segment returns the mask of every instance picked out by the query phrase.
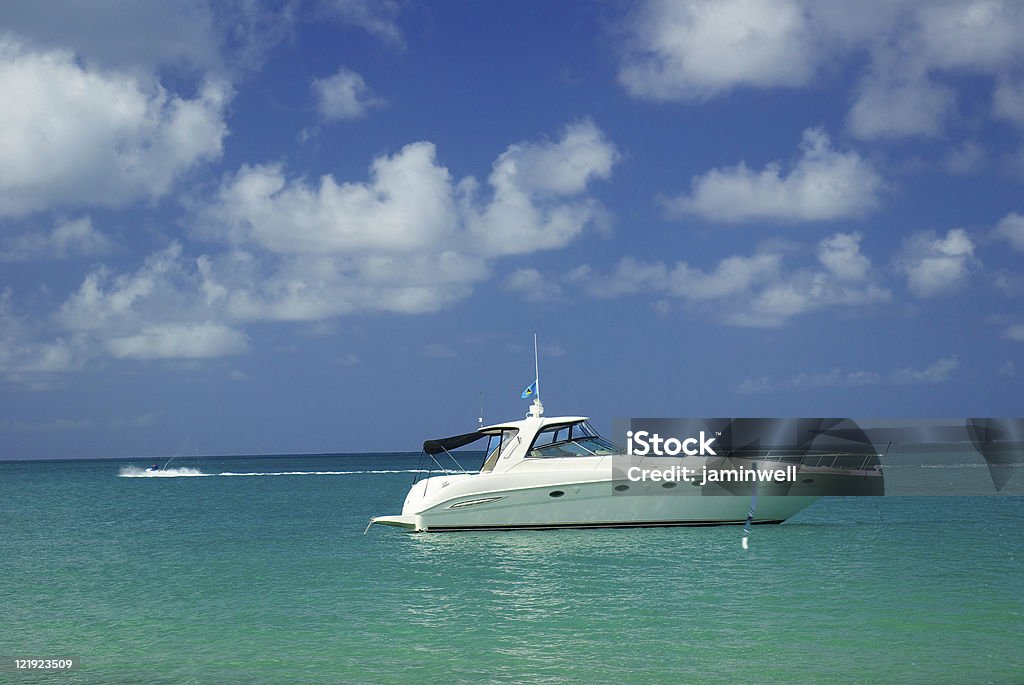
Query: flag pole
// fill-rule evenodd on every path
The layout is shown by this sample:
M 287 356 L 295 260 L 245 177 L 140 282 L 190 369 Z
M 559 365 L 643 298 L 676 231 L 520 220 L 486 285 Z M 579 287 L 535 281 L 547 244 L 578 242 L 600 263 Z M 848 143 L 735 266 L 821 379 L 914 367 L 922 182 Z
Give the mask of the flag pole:
M 539 378 L 539 360 L 537 339 L 537 335 L 535 332 L 534 336 L 535 358 L 535 373 L 537 402 L 541 402 L 541 388 Z

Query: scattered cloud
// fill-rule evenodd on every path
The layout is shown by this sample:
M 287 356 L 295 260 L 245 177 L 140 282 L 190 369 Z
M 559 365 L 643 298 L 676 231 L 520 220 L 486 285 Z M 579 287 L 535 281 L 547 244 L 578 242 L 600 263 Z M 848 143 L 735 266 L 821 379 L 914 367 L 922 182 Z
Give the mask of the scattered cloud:
M 81 285 L 61 306 L 53 318 L 59 326 L 87 341 L 94 354 L 104 353 L 120 359 L 198 359 L 243 353 L 248 349 L 248 340 L 243 332 L 217 320 L 222 313 L 195 263 L 190 264 L 183 258 L 181 245 L 176 243 L 148 257 L 141 267 L 133 273 L 115 275 L 109 269 L 101 267 L 90 272 Z
M 996 289 L 1001 292 L 1004 296 L 1013 297 L 1024 294 L 1024 275 L 1006 270 L 998 270 L 993 275 L 992 282 Z
M 999 368 L 998 373 L 999 376 L 1005 378 L 1013 378 L 1015 375 L 1015 363 L 1012 361 L 1008 361 Z
M 489 267 L 482 259 L 450 251 L 419 255 L 333 256 L 257 256 L 239 251 L 202 259 L 203 284 L 215 295 L 231 317 L 240 322 L 267 321 L 316 321 L 361 311 L 381 311 L 412 314 L 437 311 L 469 296 L 475 284 L 489 277 Z
M 591 120 L 581 120 L 566 126 L 558 140 L 520 143 L 509 146 L 496 160 L 489 178 L 490 194 L 482 197 L 475 179 L 467 178 L 458 184 L 458 206 L 476 250 L 486 256 L 514 255 L 564 247 L 579 235 L 586 226 L 601 227 L 605 218 L 603 210 L 597 202 L 582 195 L 592 181 L 609 179 L 619 156 L 617 149 Z
M 909 289 L 914 295 L 925 298 L 947 294 L 959 290 L 967 281 L 972 267 L 977 263 L 974 253 L 975 246 L 965 229 L 950 229 L 944 237 L 938 237 L 932 232 L 924 232 L 913 235 L 905 243 L 902 257 L 897 260 L 897 267 L 905 275 Z
M 798 3 L 741 0 L 677 2 L 659 1 L 642 3 L 629 20 L 627 46 L 617 78 L 632 96 L 660 101 L 681 101 L 704 100 L 737 87 L 791 87 L 807 85 L 815 75 L 814 48 L 803 11 Z
M 556 281 L 544 277 L 537 269 L 530 267 L 524 267 L 514 271 L 507 276 L 504 281 L 504 288 L 508 291 L 518 294 L 528 301 L 537 302 L 545 302 L 559 300 L 563 294 L 563 289 Z
M 167 0 L 152 3 L 94 2 L 62 3 L 58 12 L 50 5 L 29 0 L 11 0 L 0 5 L 0 23 L 6 30 L 18 34 L 38 49 L 70 48 L 90 65 L 124 72 L 143 79 L 155 79 L 158 73 L 171 70 L 186 76 L 204 74 L 231 81 L 243 77 L 262 66 L 273 48 L 289 37 L 294 29 L 299 5 L 295 0 L 269 2 L 261 0 Z
M 320 115 L 325 121 L 335 121 L 362 118 L 371 108 L 383 106 L 387 101 L 374 95 L 368 87 L 360 74 L 345 67 L 340 67 L 337 72 L 328 77 L 314 79 L 312 85 Z
M 80 341 L 88 359 L 104 355 L 120 359 L 200 359 L 244 353 L 250 344 L 242 326 L 255 321 L 318 321 L 365 310 L 416 313 L 436 311 L 470 295 L 475 284 L 490 277 L 492 261 L 499 256 L 562 247 L 600 218 L 600 204 L 584 195 L 591 181 L 608 177 L 618 153 L 591 121 L 581 121 L 566 127 L 559 139 L 513 144 L 496 160 L 489 184 L 493 195 L 484 197 L 471 177 L 455 183 L 448 169 L 438 164 L 432 143 L 414 143 L 372 162 L 369 181 L 339 183 L 326 174 L 315 187 L 302 179 L 289 179 L 280 165 L 246 166 L 226 177 L 213 200 L 196 211 L 202 237 L 224 244 L 226 249 L 189 259 L 178 242 L 151 254 L 136 271 L 119 273 L 107 267 L 94 268 L 52 316 L 53 326 Z M 54 366 L 77 359 L 64 347 L 22 347 L 19 358 L 6 364 L 23 368 Z M 527 270 L 512 276 L 513 290 L 539 274 Z M 92 236 L 84 223 L 72 235 Z M 428 348 L 425 354 L 437 356 L 441 348 Z
M 163 250 L 153 254 L 134 273 L 115 275 L 105 267 L 96 268 L 88 274 L 79 288 L 68 298 L 55 315 L 56 321 L 67 330 L 80 332 L 93 331 L 109 331 L 119 334 L 140 329 L 136 324 L 140 319 L 157 322 L 184 308 L 186 304 L 179 294 L 187 289 L 182 282 L 188 280 L 182 261 L 181 244 L 175 243 Z
M 0 25 L 30 42 L 33 48 L 45 51 L 60 47 L 73 49 L 89 63 L 107 69 L 132 72 L 137 76 L 150 75 L 165 66 L 185 66 L 204 71 L 224 69 L 223 39 L 214 7 L 192 0 L 166 0 L 158 3 L 74 2 L 62 5 L 59 12 L 44 3 L 14 0 L 0 4 Z M 226 20 L 233 11 L 225 1 L 218 9 Z
M 893 386 L 942 383 L 950 379 L 959 366 L 959 361 L 956 355 L 950 355 L 939 359 L 924 369 L 904 368 L 885 374 L 869 371 L 844 371 L 836 367 L 828 372 L 812 373 L 802 373 L 788 379 L 777 380 L 767 376 L 746 379 L 735 388 L 736 392 L 743 394 L 756 394 L 777 392 L 787 390 L 802 390 L 826 388 L 852 388 L 868 386 Z
M 864 77 L 860 83 L 855 101 L 849 113 L 847 123 L 852 134 L 861 140 L 892 139 L 913 136 L 937 136 L 942 132 L 956 105 L 956 93 L 952 88 L 935 82 L 925 74 L 914 72 L 907 74 L 904 69 L 888 67 L 878 73 L 872 73 Z
M 993 115 L 997 118 L 1010 122 L 1019 127 L 1024 128 L 1024 80 L 1011 81 L 1002 80 L 996 88 L 993 94 Z
M 589 265 L 583 265 L 571 271 L 567 279 L 570 283 L 582 285 L 584 292 L 590 295 L 601 298 L 614 298 L 642 293 L 663 291 L 667 289 L 669 271 L 667 266 L 662 262 L 646 263 L 631 256 L 626 256 L 621 259 L 607 276 L 596 273 Z
M 683 301 L 692 307 L 705 307 L 725 324 L 750 327 L 778 327 L 795 316 L 823 308 L 853 308 L 886 301 L 892 296 L 888 290 L 873 283 L 869 276 L 872 270 L 870 259 L 860 251 L 861 234 L 836 233 L 822 240 L 816 248 L 817 266 L 799 268 L 786 265 L 784 252 L 765 248 L 750 256 L 732 256 L 721 260 L 711 269 L 696 267 L 681 261 L 672 266 L 662 262 L 644 262 L 629 256 L 625 257 L 607 274 L 599 274 L 586 264 L 569 272 L 564 281 L 595 297 L 610 298 L 641 294 L 662 295 Z M 667 303 L 662 302 L 658 308 L 665 311 Z
M 639 3 L 626 19 L 618 80 L 631 96 L 656 101 L 701 101 L 742 88 L 799 88 L 812 86 L 844 60 L 862 65 L 847 121 L 852 134 L 867 140 L 940 135 L 949 123 L 957 120 L 958 76 L 966 72 L 991 76 L 998 82 L 993 95 L 993 115 L 1019 123 L 1024 120 L 1019 84 L 1006 78 L 1018 70 L 1024 51 L 1019 37 L 1024 31 L 1024 8 L 1018 2 L 995 0 L 988 2 L 907 2 L 871 3 L 869 11 L 857 3 L 823 3 L 810 0 L 683 0 L 649 0 Z
M 672 310 L 672 305 L 670 301 L 666 299 L 662 299 L 656 301 L 651 304 L 652 310 L 659 316 L 663 318 L 669 316 Z
M 435 162 L 436 150 L 432 143 L 420 142 L 407 145 L 393 155 L 379 157 L 372 163 L 369 182 L 339 183 L 328 173 L 313 187 L 301 179 L 289 180 L 280 164 L 243 166 L 238 172 L 226 178 L 214 203 L 207 208 L 203 217 L 210 237 L 219 237 L 235 244 L 253 244 L 273 253 L 299 254 L 365 253 L 374 251 L 411 252 L 436 245 L 452 235 L 458 225 L 450 172 Z
M 682 262 L 677 264 L 669 276 L 669 290 L 674 295 L 695 301 L 716 300 L 746 294 L 755 286 L 777 280 L 782 259 L 782 255 L 767 253 L 747 257 L 735 256 L 722 259 L 713 271 L 707 272 Z
M 41 342 L 30 339 L 16 337 L 5 331 L 0 333 L 0 375 L 9 382 L 20 382 L 29 374 L 50 374 L 66 372 L 80 368 L 83 361 L 74 342 L 61 337 L 52 341 Z M 7 328 L 8 322 L 3 322 L 0 326 Z
M 1002 218 L 995 228 L 994 233 L 996 237 L 1007 241 L 1016 250 L 1024 251 L 1024 216 L 1015 212 L 1011 212 Z
M 948 173 L 956 175 L 967 175 L 977 172 L 985 162 L 987 155 L 986 150 L 976 142 L 970 140 L 966 140 L 950 149 L 944 159 L 944 167 Z
M 8 287 L 0 291 L 0 378 L 10 382 L 22 382 L 27 375 L 64 372 L 80 368 L 84 360 L 79 342 L 74 336 L 65 336 L 40 342 L 40 332 L 26 316 L 14 310 L 12 290 Z
M 321 126 L 312 126 L 301 129 L 296 136 L 296 141 L 301 145 L 306 145 L 306 144 L 316 140 L 319 136 L 321 132 Z
M 205 286 L 235 320 L 317 320 L 364 310 L 416 313 L 436 311 L 468 296 L 476 284 L 488 278 L 494 258 L 563 247 L 603 218 L 603 208 L 585 193 L 592 181 L 609 177 L 618 152 L 591 121 L 580 121 L 566 127 L 559 139 L 510 145 L 496 160 L 489 182 L 491 195 L 484 194 L 471 176 L 456 182 L 447 168 L 437 163 L 435 145 L 420 141 L 372 161 L 369 181 L 340 183 L 327 174 L 316 185 L 287 177 L 281 165 L 246 166 L 224 180 L 216 199 L 199 212 L 202 236 L 231 245 L 228 254 L 204 257 L 199 262 Z
M 837 233 L 825 239 L 819 244 L 818 257 L 822 264 L 834 275 L 842 281 L 857 281 L 862 280 L 866 277 L 871 266 L 869 258 L 860 252 L 861 234 Z
M 395 0 L 321 0 L 321 6 L 325 8 L 329 14 L 342 22 L 365 30 L 384 42 L 398 48 L 404 48 L 405 42 L 397 23 L 397 18 L 401 11 L 400 3 Z
M 494 196 L 482 200 L 471 176 L 455 184 L 448 169 L 436 163 L 436 147 L 430 142 L 410 143 L 393 155 L 378 157 L 371 166 L 369 182 L 339 183 L 328 173 L 313 187 L 301 179 L 288 180 L 281 165 L 245 166 L 224 181 L 216 201 L 203 212 L 207 237 L 220 237 L 234 244 L 253 244 L 279 254 L 401 254 L 442 247 L 457 248 L 482 256 L 526 253 L 564 246 L 601 215 L 598 206 L 589 198 L 577 199 L 592 180 L 609 178 L 617 150 L 590 121 L 567 126 L 560 140 L 511 145 L 497 160 L 489 182 Z
M 14 216 L 65 205 L 122 206 L 135 200 L 162 197 L 179 178 L 198 163 L 220 157 L 227 130 L 223 113 L 233 91 L 223 82 L 207 81 L 192 100 L 173 95 L 158 84 L 148 84 L 131 75 L 82 65 L 73 53 L 63 50 L 35 51 L 8 35 L 0 35 L 0 146 L 0 216 Z
M 883 187 L 882 178 L 872 166 L 855 152 L 841 152 L 834 149 L 827 134 L 820 127 L 804 130 L 800 147 L 801 157 L 785 171 L 780 163 L 774 162 L 757 172 L 741 161 L 737 166 L 715 169 L 692 179 L 690 193 L 670 199 L 665 204 L 671 216 L 694 214 L 710 220 L 735 223 L 754 220 L 799 221 L 825 221 L 862 215 L 878 206 Z
M 1006 328 L 1004 332 L 1004 337 L 1010 340 L 1020 342 L 1024 342 L 1024 324 L 1015 324 Z
M 56 260 L 77 257 L 90 257 L 110 253 L 114 248 L 112 241 L 93 227 L 90 217 L 85 217 L 60 223 L 50 231 L 36 232 L 28 232 L 0 241 L 0 262 L 19 262 L 37 260 Z
M 244 334 L 225 325 L 212 322 L 202 323 L 160 324 L 148 324 L 139 333 L 109 338 L 107 345 L 112 357 L 124 359 L 197 359 L 239 354 L 248 350 L 248 340 Z

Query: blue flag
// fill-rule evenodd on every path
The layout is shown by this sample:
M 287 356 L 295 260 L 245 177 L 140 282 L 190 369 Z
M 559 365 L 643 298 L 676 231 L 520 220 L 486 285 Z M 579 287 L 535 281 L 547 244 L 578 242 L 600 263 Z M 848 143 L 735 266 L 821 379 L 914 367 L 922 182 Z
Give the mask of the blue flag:
M 536 380 L 526 388 L 522 393 L 521 398 L 525 399 L 531 397 L 536 394 L 537 386 L 537 382 Z

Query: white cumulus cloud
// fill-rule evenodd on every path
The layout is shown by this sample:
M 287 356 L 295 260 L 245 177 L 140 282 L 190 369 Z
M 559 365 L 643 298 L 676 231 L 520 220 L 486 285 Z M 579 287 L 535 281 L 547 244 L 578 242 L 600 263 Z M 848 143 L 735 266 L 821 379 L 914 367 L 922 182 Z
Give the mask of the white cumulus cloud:
M 312 86 L 317 102 L 318 111 L 323 119 L 329 121 L 353 119 L 365 116 L 369 109 L 384 105 L 385 101 L 373 94 L 360 74 L 345 67 L 341 67 L 332 76 L 314 79 Z
M 848 122 L 851 133 L 866 140 L 939 135 L 951 121 L 957 121 L 957 102 L 963 74 L 982 75 L 1004 81 L 1019 70 L 1024 53 L 1024 4 L 1013 0 L 861 2 L 822 2 L 811 0 L 645 0 L 629 12 L 620 33 L 623 37 L 618 80 L 631 96 L 658 101 L 700 101 L 742 88 L 808 88 L 848 64 L 855 74 Z M 1019 98 L 1006 85 L 995 91 L 995 115 L 1020 122 Z
M 134 200 L 159 197 L 167 193 L 175 181 L 197 163 L 219 157 L 227 128 L 222 117 L 231 92 L 224 83 L 208 80 L 192 100 L 169 93 L 158 84 L 148 84 L 130 75 L 82 66 L 70 51 L 32 51 L 10 36 L 0 35 L 0 215 L 21 215 L 38 210 L 69 205 L 121 206 Z
M 641 293 L 664 291 L 668 285 L 669 268 L 662 262 L 647 263 L 630 256 L 624 256 L 609 274 L 603 275 L 597 273 L 587 265 L 580 266 L 570 272 L 567 281 L 583 287 L 584 291 L 593 296 L 603 298 L 613 298 Z
M 588 227 L 603 220 L 602 206 L 586 194 L 591 181 L 608 178 L 619 153 L 591 121 L 580 121 L 566 127 L 558 139 L 512 144 L 495 160 L 487 192 L 471 176 L 456 182 L 449 170 L 438 162 L 434 144 L 424 141 L 408 144 L 396 153 L 373 160 L 368 181 L 340 182 L 325 174 L 316 184 L 288 177 L 280 165 L 247 166 L 225 179 L 216 198 L 200 213 L 203 235 L 232 245 L 232 253 L 202 260 L 204 287 L 225 303 L 226 311 L 237 320 L 316 320 L 363 310 L 378 310 L 408 313 L 435 311 L 469 295 L 475 284 L 489 277 L 494 258 L 563 247 Z
M 618 152 L 592 122 L 584 121 L 566 127 L 560 140 L 513 144 L 496 160 L 489 182 L 491 193 L 488 198 L 471 176 L 456 183 L 448 169 L 437 162 L 435 145 L 426 141 L 409 144 L 393 155 L 379 157 L 372 163 L 369 182 L 338 182 L 328 173 L 314 187 L 302 179 L 287 179 L 281 165 L 246 166 L 224 182 L 217 199 L 203 214 L 209 236 L 222 235 L 235 244 L 255 243 L 275 253 L 310 254 L 339 253 L 399 253 L 450 247 L 485 256 L 517 254 L 562 247 L 600 217 L 599 207 L 583 194 L 591 181 L 609 177 Z
M 782 259 L 780 254 L 757 254 L 751 257 L 733 256 L 721 260 L 713 271 L 707 272 L 698 268 L 694 268 L 683 262 L 678 263 L 669 275 L 669 290 L 673 295 L 691 300 L 714 300 L 748 293 L 755 286 L 775 279 L 778 275 Z
M 95 267 L 49 318 L 61 336 L 47 348 L 23 326 L 7 335 L 6 368 L 38 369 L 82 364 L 80 360 L 106 356 L 122 359 L 197 359 L 238 354 L 249 349 L 245 326 L 258 321 L 321 321 L 356 312 L 379 311 L 413 314 L 437 311 L 469 296 L 476 285 L 491 276 L 494 261 L 500 256 L 561 247 L 599 219 L 600 205 L 586 194 L 591 182 L 608 177 L 618 153 L 591 121 L 568 125 L 558 139 L 511 144 L 497 160 L 487 194 L 470 177 L 456 183 L 429 142 L 411 143 L 397 152 L 374 159 L 367 181 L 339 182 L 327 174 L 313 184 L 301 178 L 290 178 L 280 165 L 245 166 L 227 177 L 206 204 L 195 208 L 196 229 L 206 240 L 219 242 L 223 248 L 190 258 L 178 242 L 151 254 L 134 271 Z M 45 246 L 54 249 L 94 249 L 99 238 L 86 219 L 50 233 Z M 501 233 L 525 207 L 524 222 L 508 234 Z M 511 287 L 523 286 L 530 272 L 514 275 Z
M 860 243 L 863 235 L 855 234 L 837 233 L 825 239 L 819 244 L 818 253 L 819 260 L 830 272 L 842 281 L 856 281 L 863 280 L 867 275 L 871 265 L 869 258 L 860 251 Z
M 437 311 L 470 295 L 474 285 L 489 276 L 488 265 L 479 258 L 450 251 L 441 251 L 418 255 L 334 256 L 314 256 L 258 257 L 245 253 L 232 253 L 199 259 L 204 291 L 210 300 L 223 308 L 227 316 L 241 322 L 264 321 L 317 321 L 360 311 L 383 311 L 399 313 L 423 313 Z
M 956 94 L 953 88 L 935 82 L 924 74 L 901 74 L 896 70 L 888 70 L 884 73 L 867 75 L 860 83 L 856 99 L 848 115 L 848 125 L 851 132 L 857 137 L 865 140 L 902 138 L 910 136 L 937 136 L 943 131 L 956 103 Z
M 908 286 L 912 293 L 920 297 L 932 297 L 950 293 L 959 289 L 967 282 L 971 269 L 977 261 L 974 255 L 975 246 L 966 231 L 958 228 L 949 230 L 944 237 L 938 237 L 930 232 L 919 233 L 911 237 L 905 244 L 902 257 L 896 261 L 906 278 Z
M 489 256 L 521 254 L 564 247 L 581 233 L 586 226 L 600 223 L 604 218 L 600 205 L 581 195 L 592 181 L 608 179 L 619 156 L 616 148 L 590 120 L 584 120 L 567 126 L 558 140 L 514 144 L 497 158 L 488 181 L 491 192 L 490 198 L 481 193 L 475 180 L 468 179 L 459 184 L 460 210 L 478 251 Z
M 861 215 L 878 205 L 883 186 L 881 177 L 873 167 L 855 152 L 841 152 L 833 148 L 827 135 L 820 127 L 805 130 L 800 146 L 801 156 L 787 171 L 777 161 L 757 172 L 742 162 L 735 166 L 713 170 L 692 179 L 690 193 L 667 200 L 667 210 L 674 215 L 695 214 L 714 221 L 739 222 L 763 219 L 783 221 L 824 221 Z
M 1015 212 L 1011 212 L 1002 218 L 995 228 L 994 234 L 997 237 L 1007 241 L 1014 249 L 1024 251 L 1024 216 Z
M 542 302 L 556 300 L 562 296 L 563 290 L 561 286 L 556 280 L 544 277 L 535 267 L 524 267 L 514 271 L 507 276 L 504 281 L 504 287 L 507 291 L 519 294 L 527 301 Z
M 655 1 L 644 3 L 630 21 L 629 47 L 617 77 L 631 95 L 657 100 L 702 100 L 739 86 L 801 86 L 809 82 L 815 73 L 810 28 L 800 3 L 785 0 L 774 2 L 767 0 L 698 0 L 691 2 Z
M 204 289 L 198 264 L 185 258 L 180 244 L 176 243 L 151 255 L 135 272 L 115 274 L 104 266 L 92 271 L 53 316 L 56 323 L 85 342 L 93 355 L 108 354 L 116 358 L 135 359 L 205 358 L 242 353 L 248 348 L 248 340 L 244 333 L 224 322 L 223 307 Z
M 105 343 L 114 358 L 144 359 L 193 359 L 215 357 L 242 353 L 248 349 L 248 338 L 239 331 L 215 322 L 204 323 L 152 324 L 144 326 L 141 331 L 130 335 L 112 337 Z
M 872 263 L 860 250 L 861 235 L 838 233 L 823 239 L 817 246 L 817 266 L 787 266 L 785 255 L 781 251 L 763 250 L 749 256 L 735 255 L 723 259 L 711 268 L 697 266 L 681 261 L 671 266 L 661 261 L 647 262 L 626 256 L 607 274 L 602 274 L 587 266 L 577 267 L 563 280 L 596 297 L 610 298 L 634 295 L 667 296 L 708 312 L 724 324 L 745 327 L 779 327 L 796 316 L 820 309 L 864 307 L 891 299 L 889 290 L 871 282 Z M 657 308 L 663 312 L 667 310 L 663 299 Z
M 288 179 L 281 165 L 244 166 L 223 183 L 217 200 L 207 209 L 204 217 L 212 235 L 220 234 L 237 244 L 256 244 L 274 253 L 291 254 L 321 254 L 383 251 L 395 253 L 413 251 L 443 243 L 458 227 L 451 177 L 447 169 L 437 164 L 435 146 L 427 141 L 407 145 L 394 155 L 379 157 L 372 163 L 369 182 L 339 183 L 328 173 L 313 187 L 301 179 Z

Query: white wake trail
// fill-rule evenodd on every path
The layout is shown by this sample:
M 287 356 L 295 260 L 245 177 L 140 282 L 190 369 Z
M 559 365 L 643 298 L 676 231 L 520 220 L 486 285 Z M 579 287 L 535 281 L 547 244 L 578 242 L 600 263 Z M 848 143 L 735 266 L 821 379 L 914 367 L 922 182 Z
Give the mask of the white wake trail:
M 155 470 L 153 471 L 132 466 L 122 467 L 118 475 L 121 477 L 134 478 L 163 478 L 186 477 L 203 477 L 215 475 L 201 472 L 198 469 L 186 467 Z
M 160 477 L 164 478 L 181 477 L 210 477 L 219 476 L 223 477 L 288 476 L 317 475 L 317 476 L 332 475 L 394 474 L 411 473 L 429 473 L 427 469 L 373 470 L 329 471 L 298 471 L 276 472 L 234 472 L 204 473 L 194 468 L 183 467 L 152 471 L 132 466 L 122 467 L 119 473 L 119 477 L 140 478 L 149 478 Z M 445 471 L 441 472 L 434 470 L 437 475 L 463 473 L 459 471 Z

